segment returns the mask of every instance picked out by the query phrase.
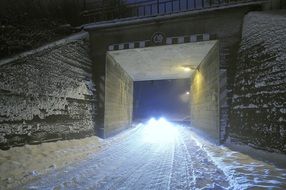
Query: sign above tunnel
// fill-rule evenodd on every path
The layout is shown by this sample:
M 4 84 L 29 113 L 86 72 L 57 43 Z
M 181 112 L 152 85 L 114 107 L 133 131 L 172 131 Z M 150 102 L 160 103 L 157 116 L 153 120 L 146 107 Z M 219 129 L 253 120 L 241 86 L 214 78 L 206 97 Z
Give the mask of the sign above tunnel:
M 165 41 L 165 34 L 164 34 L 160 32 L 157 32 L 153 34 L 152 39 L 152 43 L 155 45 L 163 45 Z

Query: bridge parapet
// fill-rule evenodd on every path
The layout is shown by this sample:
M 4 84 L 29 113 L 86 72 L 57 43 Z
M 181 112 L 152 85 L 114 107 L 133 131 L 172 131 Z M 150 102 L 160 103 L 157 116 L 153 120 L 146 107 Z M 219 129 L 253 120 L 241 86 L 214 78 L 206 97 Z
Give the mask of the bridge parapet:
M 167 15 L 180 12 L 208 9 L 219 7 L 227 7 L 229 6 L 245 4 L 261 2 L 266 2 L 269 0 L 145 0 L 134 3 L 125 3 L 121 0 L 117 0 L 116 3 L 111 6 L 95 6 L 96 8 L 84 11 L 82 15 L 86 23 L 95 22 L 106 20 L 111 20 L 123 18 L 136 17 L 147 17 L 159 15 Z

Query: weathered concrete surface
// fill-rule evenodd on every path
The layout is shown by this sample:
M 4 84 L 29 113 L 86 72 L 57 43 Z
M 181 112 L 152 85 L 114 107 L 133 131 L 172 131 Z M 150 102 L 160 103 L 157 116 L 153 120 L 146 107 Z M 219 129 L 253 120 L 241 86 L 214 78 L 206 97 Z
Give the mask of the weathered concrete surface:
M 113 135 L 126 128 L 131 127 L 132 120 L 133 104 L 133 80 L 123 68 L 114 60 L 112 56 L 107 53 L 106 65 L 105 88 L 105 105 L 104 124 L 104 128 L 101 130 L 103 134 L 101 136 L 107 137 Z
M 206 132 L 210 135 L 216 139 L 220 139 L 220 123 L 219 90 L 220 77 L 219 66 L 219 47 L 218 42 L 216 44 L 210 51 L 191 77 L 190 98 L 190 108 L 191 122 L 192 126 L 200 129 Z
M 215 43 L 215 41 L 205 41 L 203 42 L 199 42 L 179 44 L 170 45 L 153 47 L 142 48 L 122 50 L 116 51 L 110 51 L 109 53 L 122 67 L 132 78 L 135 81 L 153 80 L 176 79 L 185 78 L 189 78 L 191 72 L 184 71 L 184 67 L 188 67 L 195 68 L 199 65 Z
M 0 148 L 3 148 L 16 145 L 22 145 L 26 143 L 39 143 L 45 141 L 60 139 L 89 136 L 94 134 L 94 116 L 96 115 L 95 96 L 95 87 L 91 79 L 91 61 L 88 55 L 88 43 L 85 38 L 80 40 L 70 40 L 63 43 L 55 45 L 34 53 L 11 61 L 0 66 Z
M 273 149 L 282 151 L 286 153 L 286 63 L 286 11 L 278 11 L 274 12 L 251 12 L 245 17 L 244 22 L 241 46 L 239 52 L 237 70 L 235 78 L 234 94 L 233 98 L 231 124 L 231 136 L 242 140 L 255 146 L 266 149 Z

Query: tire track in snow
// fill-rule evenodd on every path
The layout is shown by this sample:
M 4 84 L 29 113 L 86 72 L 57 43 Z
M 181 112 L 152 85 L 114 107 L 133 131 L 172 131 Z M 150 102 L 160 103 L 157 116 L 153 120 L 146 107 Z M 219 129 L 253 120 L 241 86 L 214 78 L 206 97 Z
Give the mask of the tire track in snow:
M 129 190 L 140 189 L 153 190 L 157 189 L 168 190 L 166 189 L 174 190 L 205 189 L 213 187 L 221 190 L 229 186 L 225 176 L 210 160 L 206 154 L 186 133 L 185 129 L 176 128 L 177 134 L 175 138 L 162 142 L 148 142 L 144 141 L 144 127 L 140 127 L 134 131 L 128 136 L 120 136 L 121 139 L 113 142 L 116 142 L 106 149 L 76 164 L 71 165 L 63 169 L 55 171 L 48 175 L 42 176 L 37 180 L 31 182 L 24 187 L 24 189 L 55 189 L 66 189 L 70 190 L 77 189 L 108 190 Z

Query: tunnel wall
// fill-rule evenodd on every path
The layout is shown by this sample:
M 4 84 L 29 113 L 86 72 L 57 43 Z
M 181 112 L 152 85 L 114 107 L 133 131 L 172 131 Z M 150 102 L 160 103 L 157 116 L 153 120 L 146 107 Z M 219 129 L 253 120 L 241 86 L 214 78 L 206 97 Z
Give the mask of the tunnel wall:
M 190 98 L 190 108 L 191 122 L 192 126 L 201 130 L 218 140 L 220 136 L 219 129 L 220 131 L 220 119 L 219 96 L 220 98 L 219 91 L 220 74 L 219 69 L 219 47 L 217 42 L 216 44 L 210 51 L 202 62 L 192 75 L 191 77 Z
M 133 103 L 133 81 L 132 79 L 111 56 L 107 52 L 106 63 L 105 88 L 105 104 L 104 127 L 104 137 L 111 136 L 131 126 L 132 119 Z
M 0 148 L 7 148 L 11 146 L 16 146 L 23 145 L 27 143 L 32 144 L 56 140 L 89 136 L 94 134 L 94 115 L 96 115 L 95 96 L 95 87 L 91 79 L 91 61 L 88 55 L 88 41 L 84 38 L 75 40 L 65 40 L 60 43 L 51 44 L 46 48 L 27 53 L 27 55 L 12 59 L 4 64 L 0 61 L 0 144 Z
M 278 150 L 286 153 L 286 63 L 286 11 L 285 11 L 265 12 L 251 12 L 245 16 L 244 21 L 241 46 L 239 52 L 237 70 L 235 77 L 235 81 L 234 92 L 231 115 L 231 138 L 238 139 L 253 146 L 269 150 Z

